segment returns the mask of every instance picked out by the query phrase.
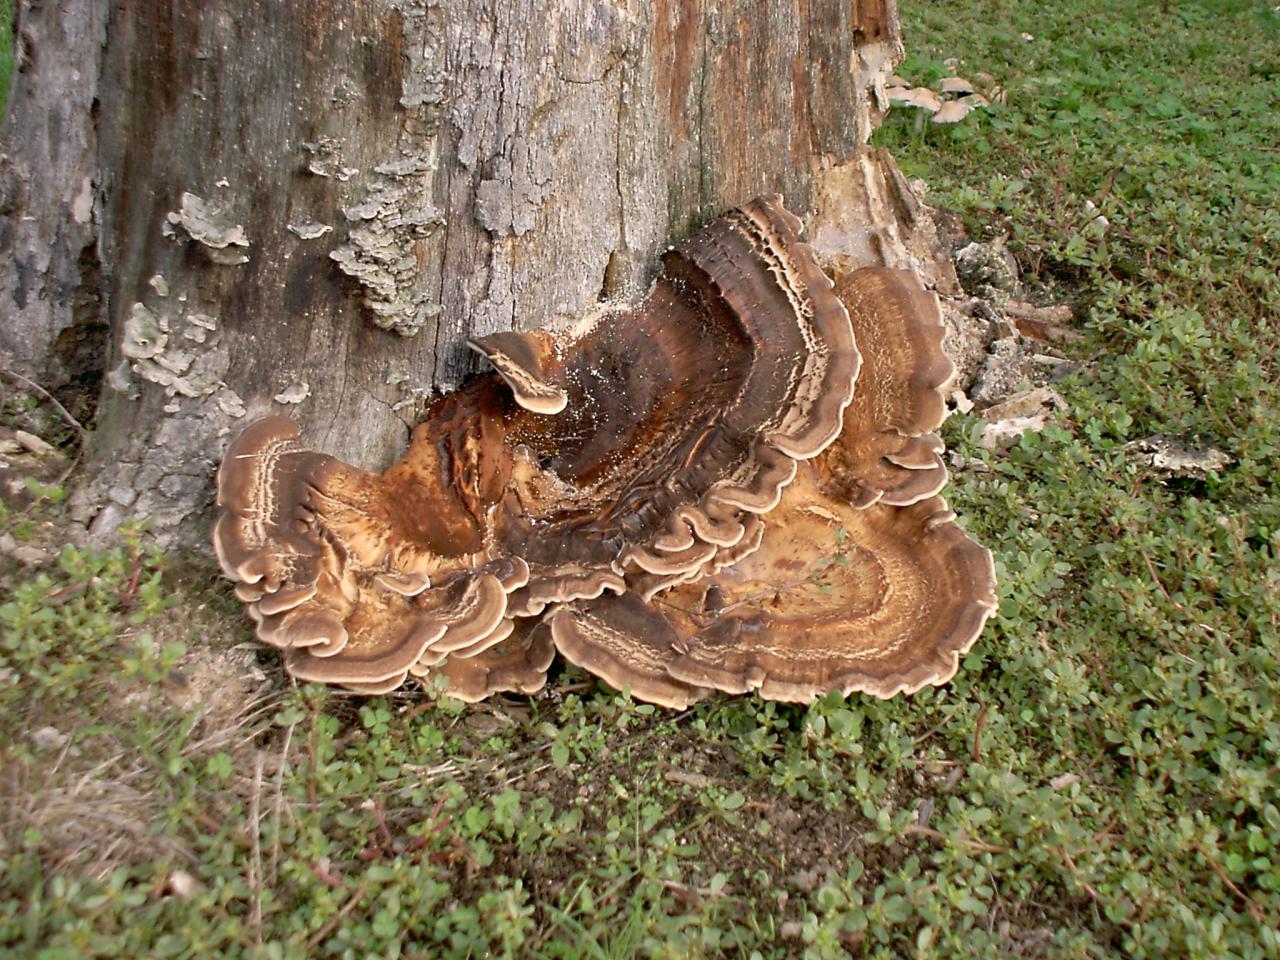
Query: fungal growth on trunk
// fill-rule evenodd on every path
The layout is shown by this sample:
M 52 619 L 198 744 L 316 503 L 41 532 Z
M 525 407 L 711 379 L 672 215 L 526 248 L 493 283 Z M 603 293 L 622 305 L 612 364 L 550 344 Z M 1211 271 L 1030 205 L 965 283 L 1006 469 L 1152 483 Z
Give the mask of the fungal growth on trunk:
M 995 605 L 992 556 L 966 536 L 937 494 L 946 480 L 937 430 L 953 368 L 941 351 L 942 327 L 936 300 L 910 271 L 833 267 L 835 285 L 800 236 L 801 224 L 775 197 L 758 199 L 717 219 L 664 256 L 663 274 L 638 306 L 608 311 L 567 334 L 504 332 L 470 342 L 496 370 L 433 402 L 402 460 L 380 475 L 361 471 L 301 446 L 296 424 L 276 416 L 253 423 L 230 444 L 219 472 L 214 548 L 264 642 L 280 648 L 292 675 L 375 695 L 419 678 L 429 691 L 474 701 L 501 691 L 533 693 L 542 687 L 555 651 L 635 697 L 678 709 L 716 690 L 805 702 L 832 690 L 888 696 L 949 680 Z

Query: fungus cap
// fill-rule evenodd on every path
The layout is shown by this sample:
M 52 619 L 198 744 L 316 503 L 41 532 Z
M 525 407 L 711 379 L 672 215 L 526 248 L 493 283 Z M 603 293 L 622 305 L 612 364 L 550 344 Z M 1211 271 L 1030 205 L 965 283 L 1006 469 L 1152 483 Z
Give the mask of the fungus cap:
M 941 352 L 942 328 L 937 300 L 909 271 L 835 267 L 834 285 L 778 197 L 762 197 L 713 221 L 663 256 L 663 273 L 638 305 L 603 309 L 568 333 L 506 331 L 469 341 L 495 370 L 430 404 L 405 456 L 380 475 L 362 471 L 300 446 L 298 425 L 277 416 L 257 421 L 232 440 L 219 473 L 214 549 L 264 642 L 280 647 L 290 673 L 366 693 L 387 692 L 413 676 L 464 700 L 541 689 L 554 650 L 634 696 L 679 709 L 717 689 L 804 701 L 831 689 L 885 695 L 946 679 L 994 605 L 990 555 L 966 537 L 936 495 L 946 478 L 936 436 L 953 367 Z M 832 561 L 836 530 L 857 546 L 841 563 Z

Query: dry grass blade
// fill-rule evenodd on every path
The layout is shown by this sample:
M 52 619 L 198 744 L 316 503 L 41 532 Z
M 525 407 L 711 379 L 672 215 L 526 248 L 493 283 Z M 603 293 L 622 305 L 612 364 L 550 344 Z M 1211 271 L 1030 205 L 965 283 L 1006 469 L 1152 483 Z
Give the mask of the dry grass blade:
M 24 376 L 4 367 L 0 367 L 0 373 L 17 381 L 40 394 L 56 408 L 66 423 L 74 429 L 83 438 L 87 432 L 83 425 L 50 393 L 43 387 Z
M 249 865 L 249 885 L 254 897 L 253 903 L 252 924 L 257 942 L 261 942 L 263 879 L 262 870 L 260 824 L 261 808 L 260 804 L 263 775 L 263 758 L 260 752 L 255 754 L 253 779 L 249 810 L 249 829 L 252 841 L 252 858 Z

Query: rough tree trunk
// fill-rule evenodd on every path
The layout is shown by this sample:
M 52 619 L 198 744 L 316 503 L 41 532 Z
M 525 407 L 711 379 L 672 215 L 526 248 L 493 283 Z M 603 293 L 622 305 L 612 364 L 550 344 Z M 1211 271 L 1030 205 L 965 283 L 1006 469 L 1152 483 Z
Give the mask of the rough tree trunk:
M 0 146 L 0 292 L 6 316 L 0 339 L 5 362 L 65 393 L 103 378 L 85 477 L 76 496 L 85 520 L 106 531 L 127 514 L 152 515 L 161 536 L 201 533 L 214 468 L 230 432 L 273 409 L 300 420 L 308 445 L 379 470 L 400 451 L 428 393 L 454 386 L 476 366 L 463 346 L 466 335 L 548 325 L 583 313 L 603 298 L 636 296 L 649 281 L 659 252 L 712 214 L 764 192 L 781 192 L 790 208 L 809 216 L 811 231 L 823 252 L 932 269 L 928 233 L 892 162 L 863 148 L 886 106 L 881 85 L 902 53 L 895 0 L 450 0 L 155 0 L 32 2 L 19 11 L 23 56 Z

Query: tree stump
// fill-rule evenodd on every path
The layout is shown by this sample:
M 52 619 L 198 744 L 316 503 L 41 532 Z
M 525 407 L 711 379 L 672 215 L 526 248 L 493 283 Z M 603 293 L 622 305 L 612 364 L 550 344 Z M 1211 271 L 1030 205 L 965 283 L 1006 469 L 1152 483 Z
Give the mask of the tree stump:
M 80 518 L 105 533 L 129 515 L 149 516 L 160 540 L 203 538 L 215 467 L 231 435 L 252 418 L 274 411 L 297 419 L 308 445 L 365 468 L 381 469 L 400 453 L 427 396 L 456 386 L 478 363 L 463 347 L 466 336 L 568 323 L 605 300 L 638 298 L 651 280 L 660 252 L 724 209 L 774 191 L 806 218 L 821 255 L 918 269 L 934 286 L 955 284 L 935 258 L 933 227 L 888 157 L 865 146 L 888 105 L 882 86 L 902 54 L 895 0 L 568 0 L 452 0 L 153 0 L 56 4 L 31 1 L 19 10 L 19 68 L 0 142 L 0 294 L 8 315 L 0 334 L 0 361 L 66 399 L 97 393 L 96 415 L 75 500 Z

